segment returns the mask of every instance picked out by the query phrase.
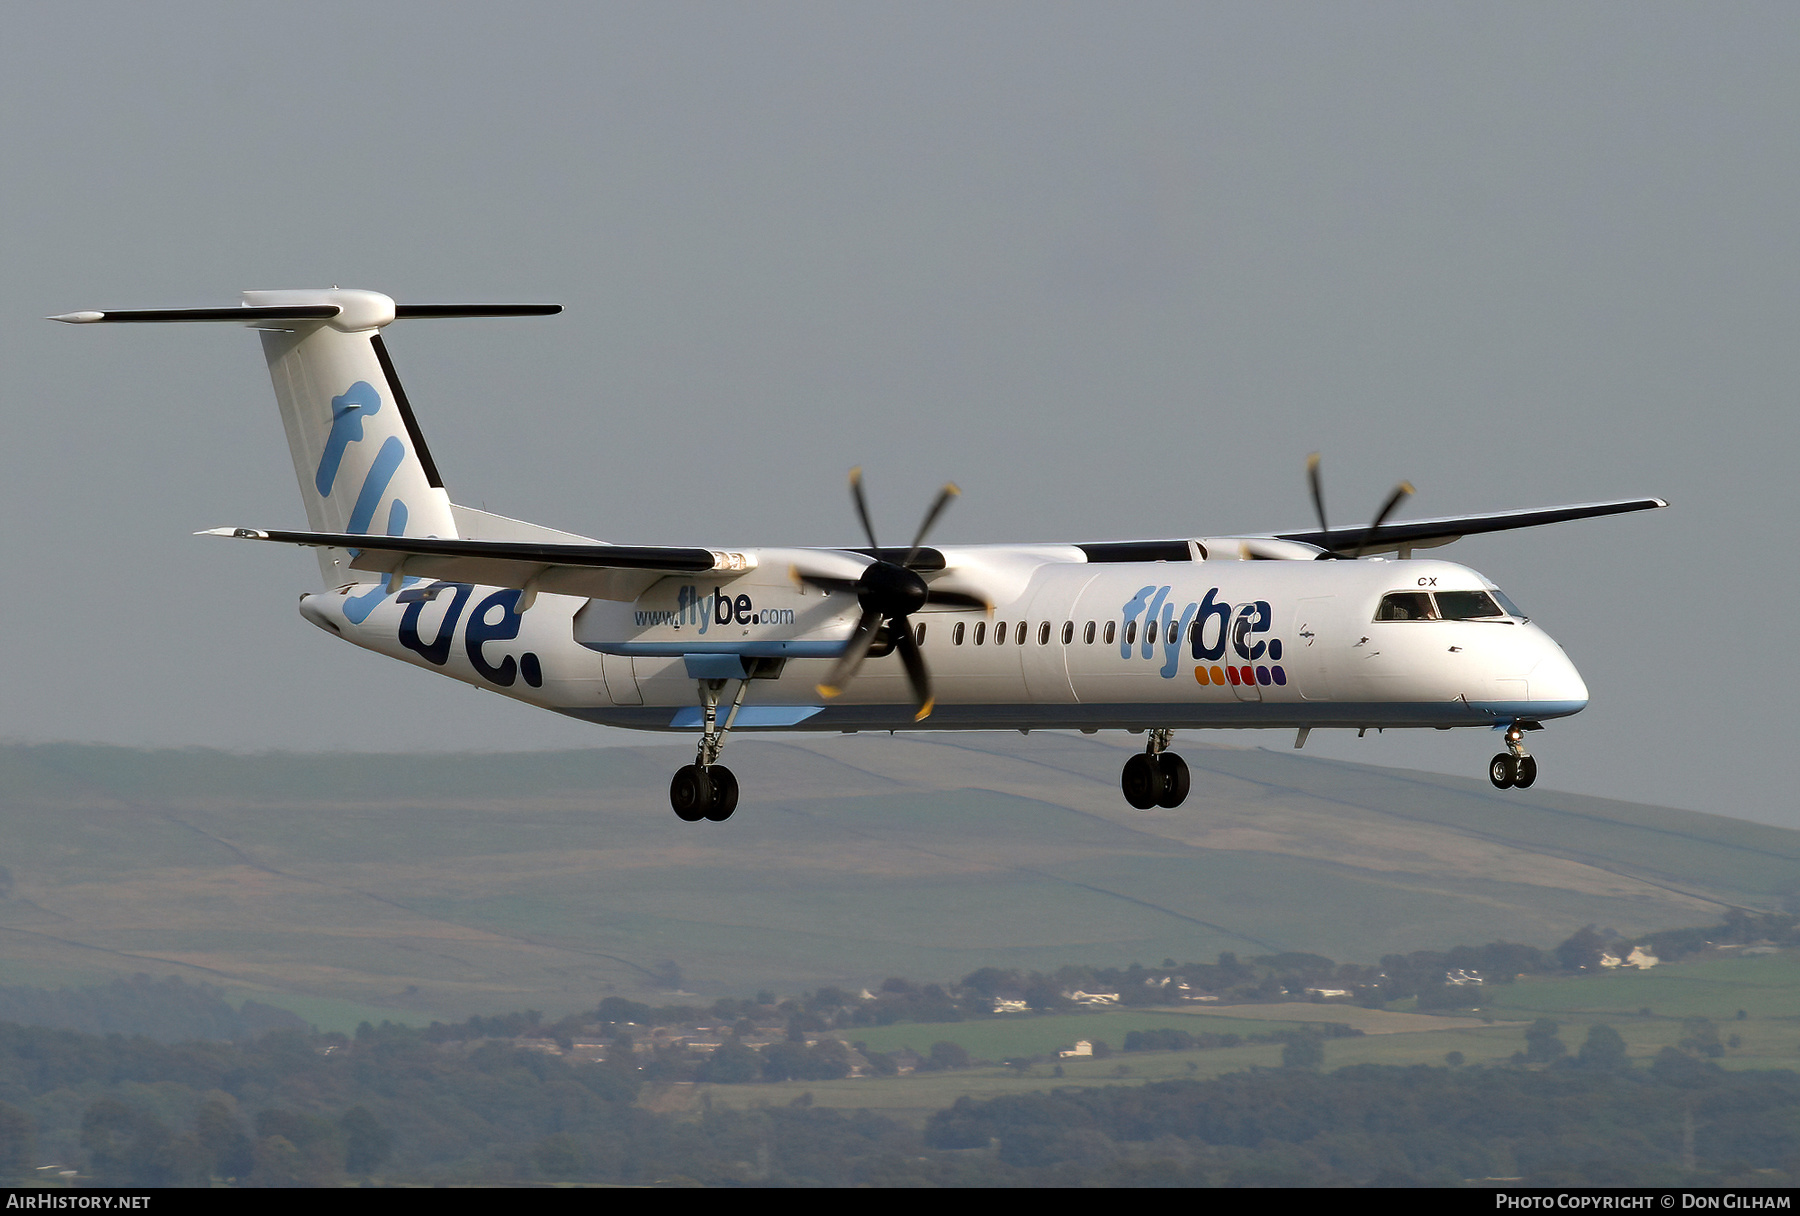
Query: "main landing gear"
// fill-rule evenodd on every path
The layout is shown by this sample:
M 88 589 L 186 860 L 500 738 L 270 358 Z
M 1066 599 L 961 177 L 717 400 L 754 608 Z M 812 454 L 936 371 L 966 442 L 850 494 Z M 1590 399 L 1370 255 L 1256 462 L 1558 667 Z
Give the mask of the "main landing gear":
M 1522 744 L 1522 730 L 1532 728 L 1515 723 L 1507 728 L 1505 739 L 1508 751 L 1494 755 L 1490 763 L 1489 774 L 1491 783 L 1497 788 L 1528 788 L 1535 782 L 1537 775 L 1537 763 Z
M 1172 809 L 1181 805 L 1190 790 L 1190 772 L 1184 760 L 1179 756 L 1166 750 L 1172 741 L 1173 730 L 1150 730 L 1145 752 L 1133 756 L 1125 763 L 1121 778 L 1121 788 L 1128 803 L 1139 810 L 1159 806 Z
M 675 773 L 670 786 L 671 805 L 677 817 L 686 822 L 705 820 L 722 822 L 730 818 L 738 803 L 739 785 L 732 771 L 717 762 L 728 732 L 744 699 L 748 678 L 741 680 L 722 727 L 717 720 L 719 693 L 728 681 L 721 679 L 703 679 L 698 682 L 704 717 L 703 731 L 694 764 L 682 767 Z

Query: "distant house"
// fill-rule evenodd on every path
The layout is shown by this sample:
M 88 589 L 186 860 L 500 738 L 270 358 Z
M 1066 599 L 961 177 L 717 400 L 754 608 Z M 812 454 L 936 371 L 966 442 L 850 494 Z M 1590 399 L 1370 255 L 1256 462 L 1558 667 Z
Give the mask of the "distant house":
M 1076 990 L 1067 994 L 1067 999 L 1076 1004 L 1093 1007 L 1118 1005 L 1120 997 L 1118 993 L 1088 993 L 1080 990 Z
M 1479 973 L 1460 969 L 1456 969 L 1445 972 L 1445 983 L 1449 986 L 1478 986 L 1484 983 L 1483 977 Z
M 1073 1048 L 1062 1050 L 1058 1053 L 1060 1058 L 1089 1057 L 1093 1055 L 1092 1041 L 1080 1040 L 1075 1043 Z
M 1633 948 L 1625 960 L 1628 965 L 1647 970 L 1661 962 L 1659 958 L 1648 953 L 1641 945 Z
M 997 1014 L 1010 1013 L 1028 1013 L 1030 1009 L 1029 1003 L 1022 999 L 995 997 L 992 1012 Z

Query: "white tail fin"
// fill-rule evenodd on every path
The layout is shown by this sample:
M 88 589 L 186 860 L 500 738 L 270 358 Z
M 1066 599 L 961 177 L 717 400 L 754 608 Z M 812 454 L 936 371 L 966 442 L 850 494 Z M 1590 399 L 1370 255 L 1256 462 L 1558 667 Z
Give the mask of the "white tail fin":
M 321 321 L 263 322 L 262 342 L 311 530 L 452 538 L 458 536 L 450 502 L 383 345 L 379 330 L 396 316 L 394 300 L 374 292 L 329 290 L 244 292 L 245 306 L 256 308 L 336 305 L 339 315 Z M 355 580 L 343 550 L 320 550 L 321 572 L 331 586 Z
M 377 292 L 335 289 L 248 291 L 240 308 L 166 309 L 69 313 L 52 319 L 73 323 L 209 321 L 248 324 L 259 329 L 311 531 L 454 539 L 459 535 L 452 506 L 382 342 L 380 329 L 398 317 L 488 317 L 549 315 L 561 311 L 558 305 L 467 304 L 463 305 L 401 305 Z M 355 581 L 346 551 L 319 549 L 320 568 L 329 587 Z

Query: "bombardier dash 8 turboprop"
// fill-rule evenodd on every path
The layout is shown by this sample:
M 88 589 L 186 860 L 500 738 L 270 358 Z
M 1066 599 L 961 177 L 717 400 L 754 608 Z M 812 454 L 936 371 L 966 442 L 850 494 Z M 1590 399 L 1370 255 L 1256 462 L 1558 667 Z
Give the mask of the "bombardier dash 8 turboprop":
M 1308 469 L 1319 528 L 1276 534 L 1081 543 L 927 546 L 928 531 L 957 489 L 946 485 L 907 548 L 879 546 L 855 472 L 850 482 L 867 547 L 714 549 L 614 545 L 452 504 L 380 334 L 396 318 L 533 316 L 560 312 L 558 305 L 403 305 L 375 292 L 331 289 L 245 292 L 241 307 L 69 313 L 52 319 L 71 323 L 200 321 L 244 324 L 259 331 L 307 512 L 307 532 L 220 528 L 210 534 L 316 548 L 326 589 L 301 598 L 303 618 L 352 643 L 575 718 L 627 728 L 700 732 L 696 760 L 673 775 L 670 802 L 682 820 L 726 820 L 738 804 L 738 781 L 718 760 L 731 730 L 1120 729 L 1147 735 L 1146 749 L 1125 762 L 1121 789 L 1134 807 L 1177 807 L 1189 793 L 1189 768 L 1168 747 L 1177 728 L 1291 728 L 1300 746 L 1312 728 L 1481 727 L 1502 731 L 1506 747 L 1489 765 L 1495 787 L 1529 787 L 1537 776 L 1523 733 L 1586 707 L 1587 687 L 1557 644 L 1474 569 L 1412 555 L 1462 536 L 1666 506 L 1654 497 L 1395 523 L 1386 518 L 1412 488 L 1402 483 L 1367 527 L 1327 526 L 1315 457 Z

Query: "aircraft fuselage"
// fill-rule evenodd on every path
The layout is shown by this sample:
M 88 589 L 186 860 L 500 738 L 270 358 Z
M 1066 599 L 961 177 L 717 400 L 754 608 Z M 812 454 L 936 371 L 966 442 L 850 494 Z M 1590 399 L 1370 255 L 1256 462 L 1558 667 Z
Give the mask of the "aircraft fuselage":
M 938 697 L 930 717 L 919 723 L 898 657 L 872 657 L 854 685 L 828 702 L 816 687 L 858 616 L 857 597 L 809 588 L 788 577 L 782 551 L 753 551 L 754 569 L 730 579 L 683 574 L 657 578 L 629 602 L 543 594 L 519 614 L 519 590 L 413 579 L 392 595 L 379 582 L 304 597 L 302 615 L 353 643 L 567 715 L 614 726 L 691 732 L 700 726 L 696 681 L 751 678 L 734 729 L 1112 729 L 1481 726 L 1572 715 L 1586 706 L 1587 689 L 1560 647 L 1538 625 L 1510 614 L 1474 619 L 1377 619 L 1385 597 L 1398 593 L 1488 592 L 1493 585 L 1468 567 L 1441 561 L 1233 561 L 1097 563 L 1040 560 L 1032 547 L 943 547 L 955 570 L 1012 567 L 1015 594 L 991 610 L 927 610 L 914 616 Z

